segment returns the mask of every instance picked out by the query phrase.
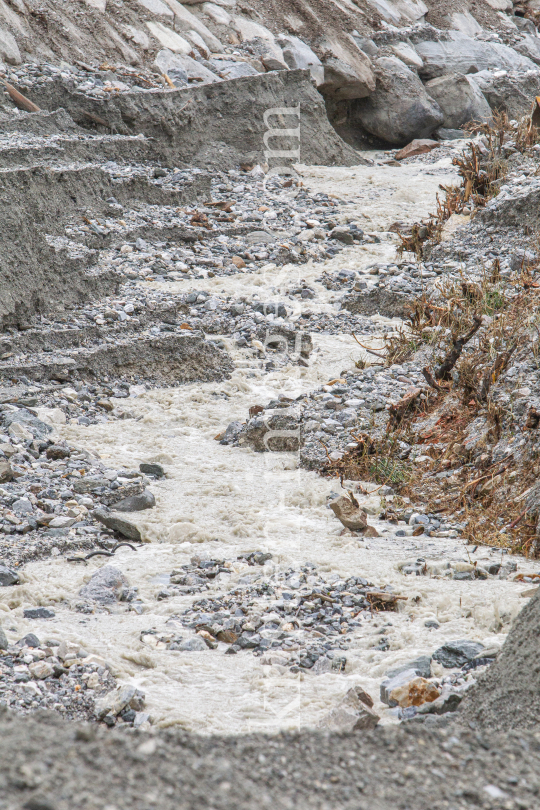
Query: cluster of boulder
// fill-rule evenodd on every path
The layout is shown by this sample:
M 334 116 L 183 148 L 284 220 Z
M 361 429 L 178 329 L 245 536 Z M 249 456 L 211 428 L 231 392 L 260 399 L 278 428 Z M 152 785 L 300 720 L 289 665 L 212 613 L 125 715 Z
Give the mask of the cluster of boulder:
M 112 62 L 119 54 L 128 66 L 147 66 L 162 85 L 172 88 L 205 85 L 269 72 L 304 69 L 325 99 L 330 120 L 345 140 L 355 147 L 374 142 L 402 146 L 414 139 L 431 136 L 450 137 L 448 130 L 458 130 L 470 121 L 488 121 L 494 108 L 505 110 L 511 118 L 525 113 L 540 88 L 540 42 L 535 24 L 540 19 L 536 1 L 486 0 L 475 9 L 476 18 L 468 11 L 449 11 L 443 17 L 421 0 L 358 0 L 358 13 L 351 11 L 325 27 L 321 22 L 329 13 L 330 0 L 317 0 L 312 5 L 313 25 L 309 26 L 307 10 L 305 19 L 262 8 L 257 0 L 237 6 L 236 0 L 184 0 L 183 4 L 173 0 L 85 0 L 92 29 L 83 30 L 75 1 L 63 3 L 63 36 L 73 39 L 66 48 L 68 55 L 76 40 L 86 46 L 87 61 L 96 64 L 106 52 Z M 22 0 L 10 5 L 0 4 L 0 63 L 9 66 L 51 57 L 52 32 L 58 13 L 51 6 L 46 53 L 35 30 L 36 20 Z M 73 52 L 72 62 L 80 63 Z

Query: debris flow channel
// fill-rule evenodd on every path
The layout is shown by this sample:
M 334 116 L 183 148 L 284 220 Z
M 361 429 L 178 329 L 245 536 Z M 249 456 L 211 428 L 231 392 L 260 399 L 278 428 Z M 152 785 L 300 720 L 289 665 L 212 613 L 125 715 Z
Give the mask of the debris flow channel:
M 353 685 L 370 694 L 383 723 L 397 722 L 400 712 L 380 702 L 380 686 L 387 673 L 452 641 L 469 639 L 489 650 L 501 648 L 511 622 L 524 603 L 524 585 L 511 577 L 467 580 L 450 579 L 444 572 L 473 562 L 505 570 L 507 557 L 496 549 L 467 547 L 456 531 L 412 537 L 412 526 L 379 520 L 382 493 L 355 494 L 380 536 L 363 537 L 344 530 L 327 503 L 341 492 L 339 481 L 299 468 L 297 452 L 258 453 L 246 446 L 228 446 L 215 440 L 233 420 L 244 421 L 249 408 L 284 395 L 291 399 L 318 388 L 353 368 L 360 352 L 351 334 L 312 334 L 314 349 L 306 366 L 291 363 L 266 371 L 264 350 L 255 358 L 229 337 L 221 338 L 236 366 L 229 380 L 153 389 L 129 400 L 133 418 L 90 425 L 57 425 L 56 437 L 99 456 L 107 467 L 138 469 L 140 462 L 158 462 L 167 474 L 151 483 L 157 507 L 130 516 L 141 532 L 143 544 L 121 544 L 111 557 L 93 555 L 83 563 L 62 554 L 25 565 L 20 584 L 0 592 L 0 617 L 10 641 L 32 632 L 42 639 L 65 640 L 104 660 L 119 683 L 144 691 L 150 722 L 159 727 L 177 725 L 203 733 L 239 733 L 315 727 Z M 353 220 L 363 220 L 379 241 L 350 245 L 333 258 L 321 262 L 198 280 L 199 290 L 239 295 L 257 292 L 263 300 L 277 300 L 280 288 L 290 285 L 295 275 L 317 292 L 314 299 L 296 301 L 290 319 L 296 323 L 303 311 L 337 314 L 340 306 L 334 294 L 315 279 L 339 269 L 362 271 L 378 262 L 392 262 L 398 239 L 388 229 L 394 221 L 413 222 L 433 211 L 438 185 L 455 180 L 450 156 L 434 162 L 410 162 L 406 165 L 344 168 L 298 167 L 306 187 L 338 197 Z M 87 613 L 79 591 L 105 565 L 121 570 L 132 592 L 131 601 L 114 603 Z M 361 589 L 366 587 L 402 597 L 391 611 L 366 603 Z M 373 348 L 381 347 L 377 326 L 397 326 L 399 321 L 373 315 L 374 330 L 358 339 Z M 258 633 L 258 646 L 233 649 L 239 624 L 243 633 Z M 28 606 L 52 607 L 55 616 L 38 621 L 22 616 Z M 404 574 L 404 561 L 424 562 L 429 575 Z M 141 287 L 182 291 L 181 283 L 141 282 Z M 536 570 L 526 559 L 512 558 L 521 573 Z M 443 678 L 447 669 L 432 661 L 432 676 Z M 305 666 L 305 650 L 313 659 Z

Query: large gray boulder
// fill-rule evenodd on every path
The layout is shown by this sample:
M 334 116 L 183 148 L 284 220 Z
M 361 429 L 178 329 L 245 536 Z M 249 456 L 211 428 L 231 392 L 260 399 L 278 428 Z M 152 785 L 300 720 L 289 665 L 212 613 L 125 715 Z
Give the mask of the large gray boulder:
M 464 125 L 470 122 L 486 122 L 491 119 L 491 109 L 485 97 L 477 85 L 466 76 L 461 74 L 451 74 L 428 81 L 425 86 L 429 96 L 435 100 L 441 109 L 444 116 L 443 126 L 448 129 L 459 129 Z
M 294 69 L 309 70 L 318 87 L 324 80 L 324 68 L 319 58 L 308 45 L 296 36 L 280 35 L 277 40 L 282 49 L 283 58 L 289 69 Z
M 402 147 L 414 139 L 427 137 L 443 123 L 444 117 L 440 107 L 427 93 L 417 75 L 398 59 L 393 57 L 382 57 L 374 61 L 377 77 L 376 89 L 369 98 L 357 100 L 352 104 L 351 115 L 353 124 L 358 124 L 369 133 L 391 144 Z
M 89 582 L 82 587 L 79 592 L 80 596 L 86 599 L 92 600 L 102 605 L 111 604 L 121 600 L 127 594 L 129 587 L 127 579 L 121 571 L 111 566 L 105 566 L 93 574 Z
M 540 70 L 538 68 L 524 73 L 511 73 L 499 74 L 495 72 L 486 70 L 469 77 L 470 81 L 479 88 L 488 102 L 492 110 L 499 110 L 507 113 L 509 119 L 518 119 L 522 116 L 530 113 L 532 102 L 536 96 L 540 94 Z
M 510 47 L 499 43 L 487 42 L 473 39 L 465 34 L 457 31 L 450 31 L 448 40 L 440 41 L 420 41 L 415 43 L 415 49 L 424 61 L 424 67 L 419 71 L 423 80 L 433 79 L 446 74 L 455 73 L 466 74 L 475 73 L 486 69 L 515 71 L 524 71 L 536 68 L 533 61 Z

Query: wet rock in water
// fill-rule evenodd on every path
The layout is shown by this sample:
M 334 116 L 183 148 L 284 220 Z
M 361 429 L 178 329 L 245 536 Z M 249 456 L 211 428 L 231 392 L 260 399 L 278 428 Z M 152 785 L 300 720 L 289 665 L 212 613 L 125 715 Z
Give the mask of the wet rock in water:
M 140 511 L 154 507 L 156 502 L 153 494 L 148 490 L 146 489 L 140 494 L 128 497 L 114 503 L 114 507 L 115 511 L 128 512 Z
M 195 636 L 182 642 L 178 645 L 177 649 L 181 651 L 203 651 L 209 649 L 204 639 L 199 636 Z
M 484 649 L 484 645 L 480 643 L 467 640 L 461 640 L 453 642 L 449 642 L 436 650 L 433 656 L 433 660 L 436 661 L 446 668 L 450 668 L 461 667 L 472 660 Z
M 1 627 L 0 628 L 0 650 L 7 650 L 9 645 L 7 637 L 5 633 Z
M 110 512 L 104 509 L 97 509 L 92 512 L 92 516 L 108 528 L 121 534 L 127 538 L 139 542 L 143 539 L 142 538 L 139 529 L 122 515 L 115 512 Z
M 41 643 L 38 637 L 33 633 L 29 633 L 24 636 L 17 644 L 22 647 L 25 646 L 33 648 L 40 648 Z
M 38 607 L 36 608 L 28 608 L 23 611 L 24 618 L 35 619 L 44 619 L 51 618 L 55 617 L 55 612 L 48 608 L 44 607 Z
M 421 677 L 417 677 L 405 684 L 396 687 L 389 693 L 389 705 L 396 705 L 405 708 L 412 706 L 420 706 L 425 703 L 430 703 L 437 699 L 440 695 L 438 688 L 431 682 Z
M 416 659 L 401 666 L 394 668 L 386 673 L 387 678 L 392 678 L 402 673 L 413 669 L 419 677 L 426 678 L 431 678 L 431 658 L 428 656 L 421 656 Z
M 325 716 L 319 723 L 319 727 L 334 732 L 346 732 L 372 729 L 376 727 L 380 718 L 373 709 L 373 699 L 361 687 L 357 686 L 350 689 L 340 703 Z
M 443 687 L 442 693 L 434 700 L 424 704 L 418 708 L 418 714 L 435 714 L 440 715 L 456 711 L 463 699 L 463 694 L 451 690 Z
M 116 716 L 128 706 L 136 712 L 141 710 L 144 706 L 145 702 L 145 695 L 133 686 L 120 686 L 108 693 L 102 698 L 95 703 L 95 714 L 99 719 L 103 719 L 107 714 Z
M 367 513 L 357 505 L 355 506 L 347 496 L 341 496 L 330 503 L 330 507 L 336 516 L 346 528 L 355 531 L 364 530 L 367 526 Z
M 380 701 L 391 706 L 397 705 L 395 701 L 391 702 L 390 695 L 393 690 L 408 683 L 418 676 L 417 675 L 416 669 L 412 668 L 403 671 L 383 681 L 380 686 Z
M 123 599 L 129 588 L 128 581 L 121 571 L 111 566 L 105 566 L 96 572 L 92 577 L 89 582 L 80 589 L 79 594 L 83 598 L 91 600 L 103 605 L 112 604 Z
M 19 577 L 17 573 L 11 569 L 6 566 L 0 564 L 0 587 L 14 585 L 19 584 Z
M 166 474 L 165 470 L 162 465 L 156 462 L 144 462 L 139 465 L 140 472 L 158 477 L 164 477 Z

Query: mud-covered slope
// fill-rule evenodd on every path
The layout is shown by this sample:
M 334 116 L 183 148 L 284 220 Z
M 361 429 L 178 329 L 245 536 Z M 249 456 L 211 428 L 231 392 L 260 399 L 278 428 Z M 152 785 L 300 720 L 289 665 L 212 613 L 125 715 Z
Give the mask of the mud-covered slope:
M 540 588 L 537 593 L 524 608 L 519 615 L 497 661 L 486 672 L 479 680 L 464 702 L 461 717 L 464 722 L 472 721 L 480 726 L 500 730 L 538 727 L 540 715 L 540 664 L 539 660 L 540 616 Z

